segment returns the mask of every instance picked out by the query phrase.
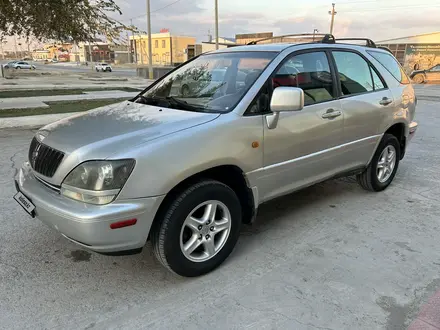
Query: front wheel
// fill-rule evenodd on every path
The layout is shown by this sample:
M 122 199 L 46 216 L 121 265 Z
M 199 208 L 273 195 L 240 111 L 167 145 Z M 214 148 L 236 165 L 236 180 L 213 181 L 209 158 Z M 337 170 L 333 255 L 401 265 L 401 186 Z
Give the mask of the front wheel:
M 357 180 L 361 187 L 367 190 L 376 192 L 384 190 L 390 185 L 394 178 L 399 164 L 401 151 L 399 142 L 395 136 L 390 134 L 385 134 L 382 139 L 373 157 L 371 162 L 365 171 L 357 176 Z
M 229 187 L 217 181 L 211 180 L 203 180 L 191 186 L 181 193 L 177 195 L 175 199 L 168 204 L 162 214 L 157 214 L 161 218 L 152 229 L 151 238 L 154 252 L 157 258 L 165 267 L 179 275 L 190 277 L 198 276 L 208 273 L 220 265 L 231 253 L 238 239 L 241 225 L 241 205 L 234 191 Z
M 15 68 L 19 70 L 22 68 L 18 66 L 18 67 Z

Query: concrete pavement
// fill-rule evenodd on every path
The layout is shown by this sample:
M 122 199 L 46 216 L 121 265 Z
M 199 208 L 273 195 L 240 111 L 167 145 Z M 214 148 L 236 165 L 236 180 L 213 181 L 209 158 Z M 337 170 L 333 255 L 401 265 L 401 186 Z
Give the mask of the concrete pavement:
M 136 92 L 130 92 L 114 90 L 108 90 L 106 91 L 95 91 L 87 92 L 83 94 L 69 95 L 60 95 L 48 96 L 28 97 L 6 98 L 0 98 L 0 110 L 5 109 L 33 108 L 43 108 L 49 106 L 44 102 L 65 101 L 88 100 L 106 99 L 117 98 L 126 98 L 128 99 L 135 96 L 140 93 Z
M 350 178 L 329 181 L 263 205 L 260 209 L 257 221 L 253 226 L 245 226 L 235 251 L 222 267 L 204 277 L 189 279 L 173 276 L 154 259 L 149 244 L 141 255 L 124 257 L 108 257 L 88 252 L 69 242 L 37 220 L 29 218 L 12 199 L 15 190 L 12 179 L 26 155 L 33 132 L 25 130 L 0 130 L 0 271 L 0 328 L 7 329 L 291 329 L 299 330 L 322 329 L 405 329 L 417 316 L 421 307 L 440 287 L 440 262 L 438 233 L 440 226 L 440 151 L 438 147 L 440 122 L 439 103 L 421 100 L 417 113 L 419 130 L 401 164 L 393 185 L 381 193 L 366 193 Z

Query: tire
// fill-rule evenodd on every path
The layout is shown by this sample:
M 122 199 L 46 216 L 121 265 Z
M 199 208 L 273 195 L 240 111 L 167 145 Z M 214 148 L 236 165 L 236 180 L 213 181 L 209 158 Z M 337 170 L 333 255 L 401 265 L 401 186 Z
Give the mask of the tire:
M 365 190 L 377 192 L 385 190 L 389 186 L 393 180 L 397 171 L 400 159 L 401 151 L 399 142 L 395 136 L 390 134 L 385 134 L 382 139 L 370 163 L 365 171 L 357 176 L 357 180 L 361 187 L 365 189 Z M 394 148 L 394 166 L 386 171 L 386 175 L 381 180 L 379 179 L 380 173 L 379 162 L 382 162 L 383 154 L 386 148 L 390 155 Z
M 188 96 L 190 92 L 189 86 L 187 85 L 183 85 L 181 89 L 181 92 L 182 96 Z
M 169 270 L 181 276 L 192 277 L 203 275 L 218 267 L 231 253 L 238 239 L 241 225 L 241 206 L 238 198 L 231 188 L 217 181 L 211 180 L 205 180 L 196 183 L 177 195 L 160 214 L 151 232 L 151 239 L 155 256 Z M 215 201 L 218 205 L 219 214 L 214 212 L 214 219 L 222 218 L 206 225 L 196 226 L 202 223 L 197 222 L 195 228 L 191 229 L 183 224 L 191 217 L 197 217 L 201 221 L 206 214 L 207 206 L 202 204 L 210 203 Z M 190 257 L 186 256 L 183 251 L 185 234 L 189 232 L 187 243 L 191 240 L 198 245 Z M 217 227 L 228 216 L 230 225 L 229 230 L 220 231 L 215 234 L 213 224 Z M 214 249 L 210 257 L 205 247 L 208 242 L 212 242 Z M 227 211 L 222 213 L 225 206 Z M 202 226 L 203 228 L 197 232 Z
M 19 66 L 17 66 L 16 69 L 21 69 L 21 67 Z
M 421 84 L 425 82 L 425 78 L 424 75 L 420 74 L 418 74 L 413 77 L 413 81 L 418 84 Z
M 96 72 L 99 72 L 99 69 L 96 68 Z

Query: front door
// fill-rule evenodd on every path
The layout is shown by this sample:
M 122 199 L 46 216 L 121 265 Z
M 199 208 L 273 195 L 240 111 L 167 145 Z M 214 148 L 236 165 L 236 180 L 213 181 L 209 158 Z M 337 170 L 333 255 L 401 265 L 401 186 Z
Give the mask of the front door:
M 324 50 L 290 55 L 273 75 L 272 80 L 273 88 L 284 86 L 298 87 L 304 90 L 305 98 L 305 106 L 303 110 L 296 112 L 281 112 L 276 128 L 269 128 L 264 119 L 264 167 L 260 170 L 258 181 L 260 200 L 265 201 L 309 185 L 322 180 L 333 175 L 340 165 L 336 157 L 338 147 L 342 140 L 344 115 L 336 95 L 334 76 L 330 67 L 327 53 Z

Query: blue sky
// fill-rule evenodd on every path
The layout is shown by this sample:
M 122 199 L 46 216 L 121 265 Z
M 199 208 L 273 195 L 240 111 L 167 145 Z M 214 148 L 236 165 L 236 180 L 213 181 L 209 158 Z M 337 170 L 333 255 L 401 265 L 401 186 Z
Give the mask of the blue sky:
M 440 0 L 403 1 L 391 0 L 344 0 L 336 3 L 335 29 L 333 33 L 337 36 L 363 36 L 378 40 L 431 32 L 440 30 Z M 312 32 L 315 27 L 322 32 L 328 32 L 329 28 L 331 1 L 317 0 L 300 1 L 296 0 L 219 0 L 220 36 L 231 37 L 238 33 L 265 32 L 273 32 L 277 34 Z M 158 32 L 160 28 L 169 28 L 172 33 L 196 36 L 199 41 L 206 40 L 209 30 L 214 34 L 214 0 L 181 0 L 173 4 L 177 0 L 151 0 L 153 32 Z M 123 12 L 122 21 L 134 17 L 134 23 L 141 29 L 146 29 L 146 17 L 137 17 L 145 13 L 145 0 L 116 0 Z

